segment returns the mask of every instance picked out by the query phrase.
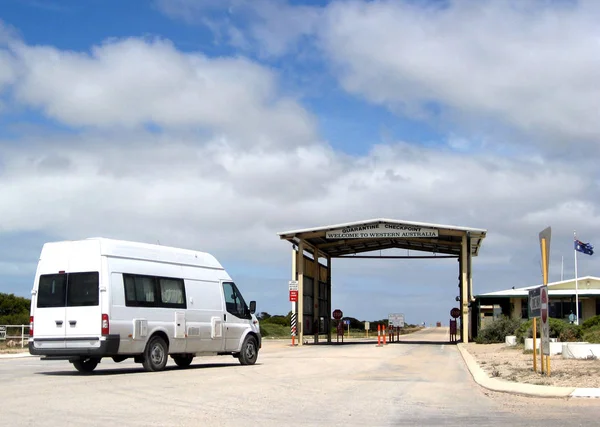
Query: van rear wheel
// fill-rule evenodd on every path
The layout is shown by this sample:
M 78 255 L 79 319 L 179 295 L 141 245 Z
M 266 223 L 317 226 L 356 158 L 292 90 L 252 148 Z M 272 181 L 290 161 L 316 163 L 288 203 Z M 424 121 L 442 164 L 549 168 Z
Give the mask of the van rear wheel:
M 95 358 L 82 358 L 80 359 L 72 362 L 74 366 L 79 372 L 86 373 L 91 373 L 97 366 L 100 360 Z
M 154 336 L 149 341 L 144 352 L 143 367 L 144 365 L 145 370 L 151 372 L 164 370 L 168 360 L 167 345 L 164 340 L 164 339 L 158 336 Z
M 242 345 L 242 347 L 238 357 L 239 360 L 242 365 L 252 365 L 256 362 L 258 355 L 257 342 L 255 338 L 251 336 L 247 336 Z
M 182 355 L 184 356 L 172 356 L 173 359 L 177 366 L 181 368 L 185 368 L 189 367 L 193 360 L 194 356 Z

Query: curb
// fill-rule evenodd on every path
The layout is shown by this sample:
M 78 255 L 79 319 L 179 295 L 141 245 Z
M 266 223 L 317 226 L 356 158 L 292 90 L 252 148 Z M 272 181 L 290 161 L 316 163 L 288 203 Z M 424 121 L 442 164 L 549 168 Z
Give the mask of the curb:
M 600 388 L 586 388 L 564 387 L 547 386 L 521 383 L 510 382 L 489 377 L 487 373 L 481 368 L 470 353 L 465 349 L 463 344 L 460 342 L 457 346 L 475 382 L 488 390 L 536 397 L 562 398 L 567 397 L 589 397 L 593 398 L 600 397 Z
M 34 357 L 34 356 L 27 352 L 22 352 L 18 353 L 10 353 L 0 354 L 0 359 L 8 359 L 19 358 L 30 357 Z

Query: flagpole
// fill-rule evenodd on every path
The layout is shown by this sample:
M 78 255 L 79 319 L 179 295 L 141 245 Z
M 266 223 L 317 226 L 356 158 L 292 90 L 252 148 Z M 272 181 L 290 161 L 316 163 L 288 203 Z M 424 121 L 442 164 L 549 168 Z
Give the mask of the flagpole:
M 576 324 L 579 325 L 579 314 L 578 295 L 578 281 L 577 260 L 577 251 L 575 247 L 576 235 L 575 230 L 574 233 L 574 248 L 575 270 L 575 285 L 576 307 Z

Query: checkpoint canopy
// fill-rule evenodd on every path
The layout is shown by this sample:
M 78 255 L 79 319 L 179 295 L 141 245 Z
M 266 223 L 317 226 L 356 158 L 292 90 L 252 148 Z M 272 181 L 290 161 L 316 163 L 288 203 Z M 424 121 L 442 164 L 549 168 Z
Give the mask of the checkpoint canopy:
M 466 343 L 471 333 L 469 326 L 469 316 L 470 302 L 473 301 L 471 265 L 472 257 L 478 255 L 483 240 L 488 230 L 476 228 L 380 218 L 374 219 L 282 232 L 278 233 L 281 239 L 289 241 L 293 245 L 292 258 L 292 280 L 298 282 L 298 302 L 292 304 L 293 312 L 297 314 L 297 323 L 298 343 L 302 346 L 305 336 L 313 335 L 315 344 L 319 339 L 319 335 L 327 335 L 327 341 L 331 341 L 331 276 L 332 258 L 385 258 L 389 259 L 434 258 L 458 258 L 458 284 L 461 309 L 461 338 Z M 384 250 L 393 248 L 406 249 L 410 252 L 405 256 L 365 255 L 360 254 Z M 428 255 L 415 254 L 411 251 L 424 252 Z

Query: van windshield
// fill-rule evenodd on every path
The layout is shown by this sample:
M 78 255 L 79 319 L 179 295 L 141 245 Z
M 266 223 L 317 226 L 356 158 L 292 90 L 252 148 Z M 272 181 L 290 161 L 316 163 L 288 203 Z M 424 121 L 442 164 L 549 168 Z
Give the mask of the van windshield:
M 54 274 L 44 275 L 40 276 L 37 299 L 37 308 L 43 308 L 58 307 L 99 306 L 99 276 L 98 272 L 84 272 L 82 273 Z

